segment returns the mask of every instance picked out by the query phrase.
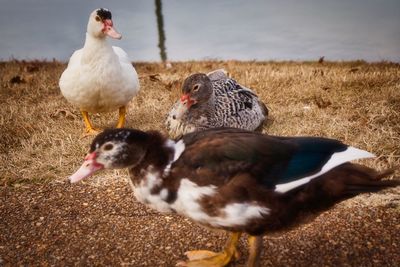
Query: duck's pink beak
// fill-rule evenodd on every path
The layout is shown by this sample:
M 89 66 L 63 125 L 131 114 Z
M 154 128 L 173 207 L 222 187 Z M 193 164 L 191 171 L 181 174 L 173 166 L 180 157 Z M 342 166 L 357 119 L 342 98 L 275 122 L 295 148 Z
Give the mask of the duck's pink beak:
M 96 156 L 97 158 L 96 152 L 92 152 L 94 153 L 88 154 L 85 158 L 85 160 L 79 169 L 73 174 L 69 177 L 70 182 L 73 183 L 77 182 L 81 180 L 90 176 L 97 171 L 102 169 L 105 167 L 101 164 L 96 162 Z
M 196 103 L 196 100 L 193 100 L 192 97 L 191 99 L 189 94 L 186 94 L 182 95 L 180 100 L 182 104 L 186 104 L 188 109 L 194 104 Z
M 122 35 L 117 31 L 116 30 L 113 26 L 113 21 L 111 19 L 107 19 L 103 21 L 104 26 L 103 28 L 103 32 L 112 38 L 117 39 L 121 39 L 122 37 Z

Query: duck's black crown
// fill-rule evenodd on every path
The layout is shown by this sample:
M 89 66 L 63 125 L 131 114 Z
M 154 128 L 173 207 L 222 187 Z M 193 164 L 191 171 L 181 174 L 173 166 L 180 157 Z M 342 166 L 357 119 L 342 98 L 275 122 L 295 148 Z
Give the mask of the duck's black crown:
M 106 9 L 102 8 L 101 8 L 97 10 L 97 15 L 103 20 L 110 19 L 110 20 L 112 19 L 112 15 L 110 11 Z

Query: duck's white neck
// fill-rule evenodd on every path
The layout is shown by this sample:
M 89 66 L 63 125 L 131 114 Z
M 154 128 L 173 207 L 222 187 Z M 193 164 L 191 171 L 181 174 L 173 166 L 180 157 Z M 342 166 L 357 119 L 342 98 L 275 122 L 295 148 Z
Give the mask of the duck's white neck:
M 98 37 L 93 36 L 92 34 L 86 33 L 86 37 L 85 42 L 83 49 L 82 56 L 82 63 L 86 63 L 88 64 L 94 61 L 95 62 L 99 59 L 105 57 L 116 56 L 114 52 L 113 51 L 112 46 L 107 42 L 106 38 Z

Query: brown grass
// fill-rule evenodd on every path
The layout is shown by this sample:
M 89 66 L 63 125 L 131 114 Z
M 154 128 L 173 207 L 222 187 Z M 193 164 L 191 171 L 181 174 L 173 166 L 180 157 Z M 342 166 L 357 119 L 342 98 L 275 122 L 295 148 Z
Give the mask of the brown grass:
M 80 139 L 83 125 L 79 112 L 61 96 L 58 86 L 58 79 L 66 65 L 56 62 L 2 62 L 0 68 L 0 186 L 0 266 L 73 265 L 92 266 L 115 265 L 144 266 L 174 266 L 177 261 L 184 259 L 184 251 L 205 248 L 218 251 L 226 241 L 226 234 L 210 231 L 191 223 L 188 219 L 173 214 L 161 215 L 132 200 L 132 193 L 125 180 L 113 179 L 126 176 L 126 171 L 106 171 L 93 178 L 72 186 L 64 180 L 80 165 L 92 138 Z M 156 129 L 164 131 L 163 123 L 165 115 L 179 95 L 179 86 L 184 78 L 194 72 L 206 72 L 223 67 L 239 82 L 254 89 L 270 108 L 270 118 L 263 131 L 276 135 L 308 135 L 333 137 L 360 148 L 366 149 L 379 156 L 362 162 L 380 169 L 400 166 L 400 65 L 388 63 L 368 64 L 364 62 L 336 63 L 325 62 L 321 64 L 311 62 L 295 63 L 215 61 L 174 63 L 172 69 L 166 69 L 160 64 L 141 63 L 135 65 L 140 77 L 142 90 L 130 105 L 127 126 L 143 129 Z M 311 222 L 291 231 L 264 236 L 265 253 L 261 256 L 263 266 L 399 266 L 399 199 L 400 187 L 375 194 L 365 194 L 337 205 Z M 93 116 L 96 127 L 112 127 L 117 121 L 117 112 Z M 234 266 L 242 266 L 248 257 L 244 238 L 238 248 L 244 256 Z
M 336 138 L 354 146 L 373 152 L 377 155 L 377 159 L 364 162 L 369 165 L 380 169 L 400 166 L 400 64 L 380 63 L 370 64 L 363 62 L 338 63 L 326 62 L 321 64 L 312 62 L 258 62 L 212 61 L 210 62 L 196 62 L 174 63 L 172 69 L 166 69 L 159 63 L 139 63 L 135 65 L 140 77 L 141 92 L 131 103 L 129 108 L 127 126 L 144 130 L 153 129 L 165 131 L 163 124 L 165 116 L 172 104 L 179 97 L 179 88 L 183 79 L 193 72 L 206 72 L 219 68 L 224 68 L 240 83 L 254 89 L 270 109 L 270 118 L 263 131 L 275 135 L 302 135 L 323 136 Z M 77 109 L 69 104 L 62 96 L 58 87 L 58 80 L 66 65 L 58 62 L 13 62 L 0 62 L 0 162 L 0 184 L 17 186 L 29 183 L 41 183 L 65 178 L 80 164 L 92 138 L 80 139 L 84 124 Z M 113 127 L 117 120 L 117 112 L 92 116 L 96 125 L 102 127 Z M 57 112 L 63 109 L 71 113 Z

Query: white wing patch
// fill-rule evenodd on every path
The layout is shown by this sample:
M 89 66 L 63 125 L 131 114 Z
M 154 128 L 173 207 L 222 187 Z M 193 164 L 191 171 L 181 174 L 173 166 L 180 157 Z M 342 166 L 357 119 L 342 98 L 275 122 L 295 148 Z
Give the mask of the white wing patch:
M 175 151 L 174 155 L 173 162 L 177 160 L 183 152 L 185 149 L 185 145 L 183 141 L 184 140 L 179 140 L 175 145 Z
M 177 194 L 177 200 L 171 204 L 166 201 L 169 192 L 165 187 L 157 194 L 152 194 L 151 190 L 162 183 L 162 179 L 157 173 L 149 171 L 145 175 L 144 179 L 137 185 L 131 184 L 135 196 L 137 200 L 160 212 L 170 212 L 173 210 L 180 214 L 190 218 L 199 223 L 209 225 L 216 227 L 230 227 L 246 225 L 249 220 L 260 218 L 270 213 L 270 209 L 260 206 L 255 203 L 231 203 L 220 209 L 217 216 L 210 216 L 205 212 L 199 202 L 202 197 L 218 194 L 217 187 L 212 185 L 208 186 L 199 186 L 186 178 L 182 178 Z
M 137 200 L 162 213 L 171 212 L 170 205 L 166 201 L 168 194 L 168 190 L 164 188 L 159 194 L 152 194 L 151 191 L 154 187 L 159 186 L 162 182 L 162 180 L 158 173 L 150 171 L 148 171 L 145 176 L 138 185 L 133 185 L 133 191 L 135 196 Z
M 340 165 L 349 161 L 358 159 L 375 157 L 376 156 L 366 151 L 355 148 L 350 146 L 345 150 L 341 152 L 334 153 L 331 157 L 321 169 L 318 173 L 287 183 L 281 184 L 276 185 L 275 191 L 281 193 L 285 193 L 295 188 L 305 184 L 309 182 L 313 179 L 322 175 L 334 168 Z
M 263 215 L 267 215 L 270 213 L 270 209 L 263 207 L 250 203 L 234 203 L 226 206 L 223 210 L 225 214 L 225 218 L 215 218 L 214 222 L 218 225 L 227 226 L 243 225 L 247 224 L 248 220 L 263 217 Z
M 220 210 L 220 216 L 210 216 L 204 211 L 198 201 L 205 196 L 210 196 L 217 194 L 216 187 L 212 185 L 208 186 L 199 186 L 187 179 L 182 179 L 178 192 L 177 199 L 171 207 L 179 213 L 188 217 L 200 223 L 207 224 L 217 227 L 221 226 L 230 227 L 244 225 L 250 220 L 263 217 L 263 215 L 268 215 L 270 211 L 268 208 L 260 206 L 254 203 L 235 203 L 229 204 Z
M 171 166 L 181 155 L 184 151 L 185 149 L 185 145 L 183 141 L 184 140 L 179 140 L 179 141 L 175 143 L 175 142 L 169 139 L 168 139 L 165 145 L 168 147 L 172 148 L 174 150 L 174 154 L 173 158 L 168 164 L 164 170 L 164 175 L 168 175 L 170 171 L 171 167 Z
M 205 196 L 210 196 L 215 194 L 216 187 L 212 185 L 208 186 L 204 186 L 202 187 L 190 181 L 189 179 L 183 178 L 181 181 L 180 186 L 177 193 L 177 200 L 172 204 L 172 208 L 179 213 L 187 216 L 191 218 L 196 221 L 205 221 L 207 216 L 202 209 L 198 201 L 201 198 Z

